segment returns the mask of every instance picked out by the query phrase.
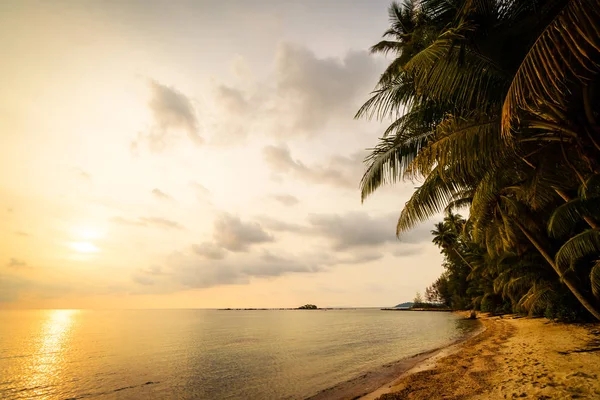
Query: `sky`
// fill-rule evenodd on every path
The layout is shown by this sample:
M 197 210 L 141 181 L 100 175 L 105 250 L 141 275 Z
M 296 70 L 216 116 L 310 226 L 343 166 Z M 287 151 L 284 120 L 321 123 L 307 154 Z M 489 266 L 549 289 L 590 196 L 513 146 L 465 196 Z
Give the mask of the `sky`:
M 388 0 L 302 1 L 43 1 L 0 1 L 0 35 L 3 39 L 0 76 L 0 308 L 152 308 L 295 307 L 309 302 L 322 307 L 359 306 L 391 306 L 411 299 L 440 276 L 442 259 L 429 234 L 435 219 L 396 239 L 395 226 L 398 214 L 419 182 L 406 182 L 383 188 L 361 204 L 359 188 L 364 158 L 383 131 L 385 123 L 353 119 L 389 60 L 367 52 L 386 29 Z

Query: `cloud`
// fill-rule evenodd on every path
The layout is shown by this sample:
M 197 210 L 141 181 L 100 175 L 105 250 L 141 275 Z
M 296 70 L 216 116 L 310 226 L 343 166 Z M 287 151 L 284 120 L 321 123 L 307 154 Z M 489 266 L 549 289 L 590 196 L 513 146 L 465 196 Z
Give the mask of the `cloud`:
M 14 258 L 10 258 L 9 262 L 7 263 L 7 267 L 17 269 L 28 267 L 27 263 L 23 260 L 18 259 Z
M 31 236 L 27 233 L 22 231 L 15 231 L 14 234 L 20 236 L 26 237 Z
M 111 221 L 118 224 L 130 226 L 147 227 L 154 227 L 166 229 L 176 229 L 181 230 L 186 229 L 182 225 L 175 221 L 163 218 L 157 217 L 142 217 L 134 220 L 128 219 L 121 217 L 112 217 Z
M 314 136 L 327 129 L 332 121 L 345 121 L 352 122 L 352 118 L 372 88 L 385 64 L 378 57 L 373 57 L 366 51 L 350 51 L 341 57 L 320 57 L 306 47 L 298 44 L 283 42 L 277 47 L 274 59 L 275 70 L 262 81 L 253 79 L 253 74 L 247 71 L 238 77 L 239 81 L 216 85 L 211 100 L 204 108 L 214 107 L 214 112 L 208 113 L 211 120 L 212 144 L 230 145 L 245 137 L 249 132 L 266 134 L 280 138 L 294 136 Z M 238 65 L 243 64 L 247 66 L 243 58 L 238 57 L 234 62 Z
M 4 274 L 0 274 L 0 303 L 7 303 L 16 302 L 24 295 L 35 297 L 42 299 L 54 298 L 63 296 L 67 293 L 72 293 L 76 292 L 89 294 L 93 291 L 102 291 L 104 288 L 93 287 L 81 282 L 76 283 L 72 282 L 66 282 L 63 280 L 59 283 L 55 283 L 31 280 L 12 275 Z M 63 277 L 65 280 L 69 277 Z
M 259 216 L 258 220 L 266 227 L 271 230 L 298 233 L 313 236 L 317 235 L 328 239 L 332 244 L 332 249 L 336 251 L 346 251 L 351 250 L 355 253 L 357 249 L 375 247 L 390 243 L 394 243 L 403 248 L 395 251 L 399 254 L 403 251 L 405 256 L 416 253 L 419 249 L 413 245 L 431 241 L 430 226 L 425 223 L 402 235 L 399 240 L 395 235 L 395 229 L 397 218 L 397 214 L 387 214 L 376 216 L 372 216 L 365 212 L 350 212 L 343 214 L 310 214 L 305 225 L 286 222 L 267 216 Z M 362 253 L 365 258 L 377 259 L 380 255 Z
M 184 227 L 180 224 L 178 222 L 163 218 L 155 217 L 144 217 L 139 219 L 140 221 L 150 226 L 154 226 L 163 228 L 172 229 L 184 229 Z
M 381 69 L 376 60 L 366 51 L 350 51 L 342 58 L 319 58 L 309 49 L 300 45 L 284 42 L 278 47 L 275 58 L 278 104 L 290 114 L 292 118 L 291 133 L 307 133 L 314 134 L 316 130 L 323 128 L 330 119 L 339 116 L 346 118 L 352 118 L 360 101 L 369 93 Z
M 286 206 L 293 206 L 299 203 L 299 200 L 295 196 L 282 194 L 280 195 L 272 195 L 271 197 L 275 200 Z
M 268 145 L 263 150 L 263 155 L 266 162 L 272 171 L 278 175 L 289 174 L 294 176 L 298 179 L 303 180 L 310 183 L 330 185 L 336 187 L 352 189 L 358 189 L 359 184 L 363 169 L 362 161 L 364 157 L 362 152 L 356 153 L 348 157 L 340 156 L 336 156 L 329 159 L 329 163 L 325 166 L 321 165 L 308 166 L 299 160 L 293 160 L 288 146 L 278 146 Z
M 332 214 L 314 214 L 309 216 L 308 220 L 314 230 L 321 235 L 329 238 L 333 242 L 335 250 L 345 250 L 356 247 L 367 246 L 376 246 L 389 242 L 393 242 L 397 240 L 395 234 L 395 218 L 387 216 L 372 217 L 363 212 L 352 212 L 344 215 Z
M 4 275 L 0 274 L 0 303 L 4 303 L 13 302 L 17 301 L 22 291 L 30 286 L 30 281 L 17 277 L 10 275 Z
M 193 143 L 198 145 L 204 142 L 199 133 L 200 130 L 196 112 L 191 100 L 184 94 L 175 88 L 170 86 L 165 85 L 153 80 L 149 80 L 150 98 L 148 106 L 153 118 L 153 124 L 149 132 L 145 134 L 139 133 L 137 139 L 131 143 L 131 151 L 137 151 L 141 143 L 146 143 L 152 152 L 158 152 L 163 151 L 180 132 L 184 132 Z
M 155 284 L 155 279 L 149 276 L 142 273 L 134 273 L 132 276 L 132 280 L 137 283 L 143 285 L 151 285 Z
M 223 259 L 227 255 L 227 251 L 221 247 L 220 247 L 213 243 L 209 242 L 204 242 L 200 244 L 195 244 L 192 246 L 194 253 L 199 255 L 207 259 L 216 260 Z
M 215 99 L 219 105 L 223 108 L 228 112 L 234 114 L 241 114 L 246 113 L 250 109 L 250 105 L 245 97 L 245 94 L 241 90 L 231 87 L 223 85 L 218 85 L 215 91 Z
M 278 255 L 268 251 L 263 251 L 257 262 L 251 263 L 242 267 L 241 272 L 247 275 L 255 277 L 268 277 L 277 276 L 293 272 L 296 273 L 318 272 L 323 270 L 323 268 L 309 262 L 307 263 L 299 261 L 301 258 L 290 258 Z
M 350 256 L 345 255 L 341 257 L 336 260 L 336 264 L 360 264 L 367 263 L 378 260 L 383 258 L 384 254 L 380 252 L 371 250 L 359 251 L 353 250 Z
M 112 219 L 111 217 L 111 222 L 123 225 L 134 226 L 147 226 L 147 224 L 139 220 L 132 220 L 121 217 L 113 217 Z
M 163 200 L 172 200 L 172 197 L 164 192 L 157 188 L 156 188 L 152 190 L 152 194 L 158 199 Z
M 241 221 L 239 217 L 224 213 L 215 220 L 213 235 L 216 243 L 220 246 L 234 252 L 242 252 L 247 251 L 249 246 L 255 244 L 271 242 L 275 239 L 264 231 L 260 224 L 253 222 L 246 223 Z
M 258 221 L 267 228 L 274 231 L 283 231 L 301 233 L 311 233 L 310 227 L 298 224 L 291 223 L 273 218 L 268 216 L 258 216 Z
M 422 248 L 419 246 L 414 245 L 412 246 L 408 246 L 404 245 L 391 253 L 396 257 L 405 257 L 415 255 L 421 252 Z
M 193 181 L 189 183 L 189 186 L 195 191 L 197 199 L 201 202 L 210 204 L 210 200 L 211 192 L 204 186 L 199 183 Z
M 231 284 L 249 284 L 253 278 L 271 278 L 294 273 L 313 273 L 325 270 L 324 263 L 319 264 L 319 261 L 328 259 L 323 255 L 287 255 L 275 253 L 268 251 L 263 251 L 257 254 L 250 254 L 235 260 L 207 260 L 180 253 L 174 253 L 167 259 L 167 268 L 169 272 L 160 276 L 154 275 L 146 270 L 139 270 L 132 276 L 132 280 L 140 285 L 141 290 L 148 292 L 170 292 L 185 289 L 198 289 Z

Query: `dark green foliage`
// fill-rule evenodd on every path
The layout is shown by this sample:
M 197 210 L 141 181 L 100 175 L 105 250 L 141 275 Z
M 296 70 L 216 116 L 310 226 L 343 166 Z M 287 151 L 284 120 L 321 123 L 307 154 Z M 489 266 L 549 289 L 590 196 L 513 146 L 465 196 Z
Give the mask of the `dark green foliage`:
M 590 321 L 590 315 L 582 309 L 577 300 L 572 294 L 567 291 L 563 290 L 562 291 L 555 293 L 551 299 L 547 303 L 543 316 L 549 319 L 555 319 L 561 322 L 571 322 Z
M 311 304 L 308 304 L 298 307 L 298 309 L 306 309 L 310 310 L 317 309 L 319 308 L 315 305 Z
M 495 313 L 514 311 L 569 320 L 600 316 L 600 109 L 600 2 L 595 0 L 477 1 L 408 0 L 390 5 L 390 28 L 372 51 L 394 57 L 380 78 L 370 99 L 359 110 L 357 116 L 387 120 L 391 123 L 366 160 L 367 168 L 360 185 L 363 201 L 382 185 L 404 180 L 418 180 L 422 182 L 401 211 L 397 226 L 398 236 L 441 211 L 447 212 L 445 220 L 434 227 L 434 242 L 443 252 L 445 273 L 425 291 L 426 300 L 460 309 L 479 308 Z M 468 208 L 468 221 L 451 212 L 459 208 Z

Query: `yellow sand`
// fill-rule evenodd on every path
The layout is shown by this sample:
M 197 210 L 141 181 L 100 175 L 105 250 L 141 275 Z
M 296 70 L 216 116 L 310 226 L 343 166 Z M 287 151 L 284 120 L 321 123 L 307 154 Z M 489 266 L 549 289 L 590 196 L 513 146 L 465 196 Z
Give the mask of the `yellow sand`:
M 363 399 L 493 399 L 518 398 L 541 399 L 560 399 L 571 398 L 600 399 L 600 325 L 570 325 L 555 323 L 544 319 L 490 317 L 481 319 L 486 328 L 484 332 L 453 348 L 448 349 L 434 360 L 423 363 L 391 382 Z

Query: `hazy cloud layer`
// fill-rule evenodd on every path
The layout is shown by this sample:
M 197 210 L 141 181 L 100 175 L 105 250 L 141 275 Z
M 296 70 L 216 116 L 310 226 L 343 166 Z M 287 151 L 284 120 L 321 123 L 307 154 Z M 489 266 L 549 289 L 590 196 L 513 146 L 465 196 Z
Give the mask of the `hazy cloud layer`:
M 254 278 L 271 278 L 293 273 L 314 273 L 326 269 L 324 261 L 328 259 L 327 255 L 311 254 L 296 255 L 282 254 L 264 250 L 258 253 L 244 255 L 243 259 L 230 260 L 216 259 L 205 259 L 179 253 L 172 254 L 167 261 L 167 268 L 158 275 L 149 270 L 139 270 L 132 276 L 132 280 L 140 285 L 143 292 L 153 292 L 158 293 L 175 291 L 183 289 L 207 288 L 221 285 L 240 284 L 248 284 Z
M 190 185 L 200 196 L 206 197 L 210 195 L 210 191 L 204 186 L 199 183 L 195 182 L 190 182 L 189 186 Z
M 299 224 L 291 223 L 263 215 L 258 217 L 258 221 L 268 229 L 274 231 L 282 231 L 298 233 L 310 233 L 312 232 L 309 226 Z
M 152 190 L 152 193 L 155 198 L 162 200 L 172 200 L 172 197 L 164 192 L 157 188 L 156 188 Z
M 215 101 L 228 112 L 234 114 L 243 114 L 250 110 L 251 106 L 242 90 L 224 85 L 218 85 L 215 91 Z
M 345 118 L 351 118 L 356 110 L 357 98 L 362 98 L 371 89 L 379 70 L 374 58 L 365 51 L 356 52 L 350 51 L 342 59 L 332 58 L 319 58 L 309 49 L 300 45 L 284 42 L 279 47 L 275 56 L 276 68 L 277 94 L 280 99 L 279 104 L 289 112 L 292 111 L 291 131 L 285 133 L 310 133 L 314 134 L 317 129 L 323 128 L 330 119 L 341 116 Z
M 262 227 L 259 223 L 253 222 L 242 222 L 239 217 L 230 214 L 224 213 L 215 219 L 213 235 L 216 244 L 228 250 L 235 252 L 243 252 L 247 251 L 249 246 L 255 244 L 270 242 L 274 240 Z
M 265 134 L 281 138 L 314 136 L 326 130 L 333 122 L 350 121 L 366 95 L 372 90 L 373 85 L 382 69 L 378 59 L 371 56 L 365 51 L 350 51 L 341 57 L 318 57 L 313 51 L 302 45 L 283 41 L 278 47 L 274 56 L 274 72 L 263 81 L 256 81 L 251 78 L 252 74 L 248 72 L 237 82 L 230 82 L 226 85 L 218 84 L 214 89 L 210 104 L 216 107 L 212 117 L 212 129 L 216 133 L 211 140 L 217 143 L 230 145 L 251 132 L 255 134 Z M 243 59 L 237 58 L 236 63 L 243 63 Z
M 363 157 L 362 153 L 357 153 L 349 157 L 337 156 L 329 159 L 328 165 L 319 165 L 307 166 L 301 161 L 293 158 L 288 147 L 284 146 L 274 146 L 270 145 L 263 148 L 263 155 L 266 162 L 275 175 L 291 175 L 298 179 L 303 180 L 309 183 L 320 184 L 325 184 L 342 188 L 358 189 L 358 184 L 362 171 L 362 161 Z
M 375 246 L 390 242 L 396 241 L 395 232 L 395 223 L 394 219 L 387 216 L 372 217 L 365 213 L 361 212 L 353 212 L 342 215 L 332 214 L 314 214 L 309 216 L 308 220 L 314 230 L 320 234 L 331 239 L 335 250 L 346 250 L 354 247 L 369 246 Z
M 153 80 L 149 80 L 150 98 L 148 106 L 153 118 L 153 124 L 149 132 L 138 134 L 138 138 L 132 142 L 131 147 L 132 151 L 137 151 L 140 145 L 146 143 L 152 152 L 159 152 L 165 149 L 180 132 L 186 133 L 189 139 L 196 145 L 203 143 L 203 139 L 200 135 L 196 111 L 190 99 L 176 88 L 162 84 Z
M 10 275 L 4 275 L 0 274 L 0 303 L 5 303 L 17 301 L 21 292 L 21 291 L 31 285 L 30 281 L 17 277 Z
M 113 217 L 111 221 L 118 224 L 130 226 L 149 227 L 154 227 L 166 229 L 176 229 L 181 230 L 186 229 L 182 225 L 175 221 L 163 218 L 157 217 L 141 217 L 137 219 L 128 219 L 121 217 Z
M 15 258 L 10 258 L 8 264 L 7 262 L 7 267 L 17 269 L 24 268 L 28 266 L 26 262 L 23 260 Z
M 273 195 L 271 196 L 273 199 L 286 206 L 293 206 L 299 203 L 299 201 L 295 196 L 282 194 L 283 195 Z
M 361 248 L 371 248 L 383 245 L 387 243 L 396 243 L 404 249 L 397 252 L 405 251 L 406 255 L 415 254 L 417 250 L 414 245 L 425 242 L 429 242 L 432 238 L 430 233 L 431 227 L 427 224 L 423 224 L 402 235 L 399 240 L 395 235 L 395 229 L 397 217 L 395 214 L 386 214 L 378 216 L 372 216 L 364 212 L 352 212 L 343 214 L 312 214 L 308 216 L 306 224 L 291 223 L 267 216 L 259 216 L 258 220 L 267 228 L 273 231 L 279 231 L 311 235 L 318 235 L 328 239 L 332 244 L 333 251 L 355 251 Z
M 224 248 L 220 247 L 213 243 L 209 242 L 204 242 L 200 244 L 195 244 L 192 246 L 194 253 L 208 259 L 215 260 L 223 259 L 227 255 L 227 251 Z

